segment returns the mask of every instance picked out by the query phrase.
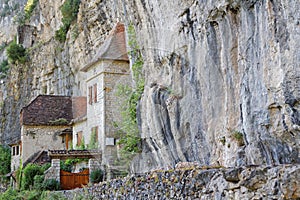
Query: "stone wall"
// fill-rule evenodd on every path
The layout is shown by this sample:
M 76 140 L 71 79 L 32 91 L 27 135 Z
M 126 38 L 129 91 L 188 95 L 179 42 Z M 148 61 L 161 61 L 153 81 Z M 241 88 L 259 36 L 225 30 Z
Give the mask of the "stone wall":
M 46 171 L 45 172 L 45 180 L 50 179 L 54 179 L 58 181 L 59 183 L 60 181 L 60 159 L 52 159 L 51 163 L 51 167 Z
M 26 162 L 28 158 L 39 151 L 51 149 L 65 149 L 66 147 L 65 143 L 62 142 L 62 137 L 58 135 L 64 130 L 70 127 L 68 126 L 23 126 L 22 129 L 21 133 L 22 145 L 22 150 L 21 157 L 23 162 Z
M 100 169 L 101 165 L 101 161 L 96 159 L 89 159 L 88 165 L 89 169 L 90 176 L 89 179 L 91 182 L 91 176 L 92 172 L 98 170 L 96 169 Z
M 74 196 L 78 196 L 93 197 L 97 199 L 204 199 L 202 200 L 211 199 L 234 199 L 238 200 L 243 199 L 300 199 L 300 165 L 281 165 L 279 166 L 252 166 L 236 168 L 213 168 L 187 167 L 179 169 L 164 171 L 156 171 L 146 174 L 133 176 L 101 183 L 88 188 L 69 191 L 62 192 L 68 199 L 73 199 Z

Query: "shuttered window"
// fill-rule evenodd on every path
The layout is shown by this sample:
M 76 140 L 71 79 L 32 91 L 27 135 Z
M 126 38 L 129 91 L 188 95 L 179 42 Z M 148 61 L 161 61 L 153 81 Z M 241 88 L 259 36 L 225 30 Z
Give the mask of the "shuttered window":
M 94 103 L 97 103 L 97 84 L 95 84 L 93 85 L 94 95 Z
M 77 132 L 77 146 L 80 146 L 82 143 L 82 139 L 83 135 L 81 130 L 80 132 Z
M 91 105 L 93 101 L 92 96 L 92 89 L 91 85 L 88 89 L 88 101 L 90 105 Z

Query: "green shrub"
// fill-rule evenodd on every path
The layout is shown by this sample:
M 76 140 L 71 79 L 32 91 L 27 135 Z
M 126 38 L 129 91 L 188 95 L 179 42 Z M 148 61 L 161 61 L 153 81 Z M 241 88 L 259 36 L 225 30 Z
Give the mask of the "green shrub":
M 55 39 L 60 42 L 62 43 L 65 42 L 68 29 L 70 28 L 68 27 L 67 27 L 63 25 L 63 26 L 60 27 L 55 33 Z
M 6 147 L 2 145 L 0 145 L 0 175 L 4 175 L 10 172 L 11 170 L 11 165 L 10 167 L 11 161 L 11 155 L 10 148 Z
M 34 177 L 37 175 L 43 175 L 43 172 L 41 166 L 34 164 L 29 163 L 25 168 L 24 167 L 23 174 L 21 184 L 21 189 L 23 190 L 27 190 L 31 188 L 34 184 Z
M 62 20 L 63 25 L 55 32 L 55 39 L 59 41 L 60 42 L 65 42 L 67 33 L 73 21 L 76 20 L 77 16 L 79 10 L 80 0 L 66 0 L 60 9 L 63 17 Z
M 62 195 L 64 194 L 60 193 L 56 193 L 48 191 L 43 191 L 41 196 L 40 199 L 47 200 L 67 200 L 67 198 Z
M 35 175 L 34 177 L 34 181 L 33 188 L 37 190 L 42 190 L 43 186 L 44 179 L 44 175 Z
M 26 191 L 22 191 L 19 193 L 17 198 L 19 198 L 23 200 L 40 200 L 41 192 L 40 190 L 24 190 Z
M 45 190 L 51 190 L 49 191 L 59 190 L 60 188 L 60 184 L 57 180 L 53 179 L 47 179 L 46 181 L 45 179 L 42 185 L 42 189 Z
M 41 166 L 41 170 L 44 172 L 47 170 L 51 167 L 51 163 L 46 163 Z
M 31 16 L 33 11 L 36 6 L 38 2 L 38 0 L 28 0 L 24 8 L 25 15 L 25 19 L 27 20 L 30 19 Z
M 17 200 L 22 198 L 18 198 L 18 194 L 16 190 L 14 190 L 11 188 L 9 188 L 9 189 L 4 192 L 5 193 L 0 194 L 0 200 Z
M 98 169 L 94 171 L 92 173 L 91 171 L 90 178 L 91 183 L 98 183 L 102 181 L 103 181 L 103 171 L 100 169 Z
M 67 163 L 64 161 L 60 161 L 60 166 L 61 170 L 67 171 L 68 172 L 72 172 L 72 169 L 73 165 L 69 163 Z
M 139 148 L 140 140 L 139 132 L 137 122 L 137 105 L 141 97 L 144 90 L 144 79 L 142 69 L 144 64 L 141 52 L 140 52 L 136 37 L 134 26 L 130 25 L 128 28 L 128 43 L 131 49 L 130 54 L 131 59 L 133 63 L 132 64 L 132 68 L 133 78 L 135 83 L 134 87 L 124 86 L 119 86 L 117 95 L 124 100 L 121 110 L 122 121 L 118 124 L 115 125 L 119 128 L 120 139 L 117 143 L 121 145 L 123 157 L 129 160 L 132 154 L 140 152 L 140 146 Z
M 10 43 L 6 49 L 7 54 L 8 58 L 13 64 L 17 62 L 24 64 L 26 61 L 26 49 L 21 45 L 16 43 L 16 41 L 14 41 Z
M 77 14 L 79 10 L 80 0 L 66 0 L 62 6 L 61 5 L 61 9 L 60 7 L 63 17 L 62 21 L 63 23 L 64 24 L 70 24 L 77 18 Z
M 241 132 L 237 131 L 233 131 L 232 133 L 232 137 L 237 141 L 238 145 L 238 146 L 242 146 L 245 145 L 244 142 L 243 134 Z
M 0 64 L 0 78 L 5 78 L 9 69 L 9 65 L 8 60 L 3 60 Z

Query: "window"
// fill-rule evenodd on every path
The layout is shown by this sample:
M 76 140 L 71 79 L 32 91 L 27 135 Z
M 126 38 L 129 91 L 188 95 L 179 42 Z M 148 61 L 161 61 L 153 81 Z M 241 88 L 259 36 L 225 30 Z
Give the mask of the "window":
M 94 95 L 94 103 L 97 103 L 97 84 L 95 84 L 93 85 Z
M 19 155 L 19 146 L 16 146 L 16 155 Z
M 92 89 L 91 85 L 88 89 L 88 101 L 91 106 L 93 100 L 92 97 Z
M 20 151 L 20 147 L 18 146 L 13 146 L 12 149 L 12 155 L 15 156 L 19 155 Z
M 80 146 L 82 142 L 82 131 L 78 132 L 77 133 L 77 146 Z

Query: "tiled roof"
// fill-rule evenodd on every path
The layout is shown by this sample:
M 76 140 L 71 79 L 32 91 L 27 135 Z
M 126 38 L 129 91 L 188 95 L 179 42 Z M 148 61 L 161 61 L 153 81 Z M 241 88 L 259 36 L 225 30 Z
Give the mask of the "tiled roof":
M 97 150 L 48 150 L 48 156 L 53 159 L 56 158 L 60 159 L 77 158 L 101 158 L 101 151 Z
M 85 72 L 93 65 L 100 60 L 117 60 L 130 62 L 127 54 L 126 43 L 125 29 L 124 24 L 120 23 L 117 23 L 108 36 L 102 45 L 99 49 L 92 61 L 82 68 L 81 71 L 85 71 Z
M 28 105 L 21 110 L 21 114 L 20 119 L 21 125 L 64 125 L 69 124 L 73 117 L 72 110 L 72 98 L 69 96 L 64 96 L 44 95 L 39 95 Z

